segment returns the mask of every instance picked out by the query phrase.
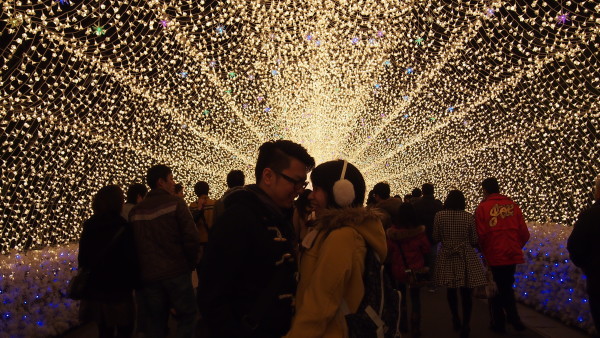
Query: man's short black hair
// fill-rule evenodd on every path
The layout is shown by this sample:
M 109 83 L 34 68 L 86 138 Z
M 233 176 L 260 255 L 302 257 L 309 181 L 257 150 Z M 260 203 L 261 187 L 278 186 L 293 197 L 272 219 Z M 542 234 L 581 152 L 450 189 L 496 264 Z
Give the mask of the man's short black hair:
M 431 196 L 434 195 L 434 185 L 430 183 L 426 183 L 421 186 L 422 191 L 423 195 Z
M 484 180 L 481 184 L 486 193 L 491 194 L 495 193 L 499 193 L 499 185 L 497 179 L 494 177 L 489 177 Z
M 417 198 L 422 196 L 422 192 L 421 189 L 417 188 L 414 188 L 411 195 L 412 195 L 413 198 Z
M 140 196 L 144 198 L 148 191 L 146 185 L 139 183 L 134 183 L 128 187 L 126 203 L 132 204 L 136 204 L 137 202 L 137 197 Z
M 244 186 L 245 182 L 245 176 L 242 170 L 231 170 L 228 174 L 226 180 L 228 188 L 231 188 L 239 186 Z
M 275 141 L 269 141 L 262 144 L 259 149 L 259 153 L 255 169 L 256 184 L 261 183 L 260 182 L 264 169 L 269 168 L 276 172 L 280 172 L 290 167 L 291 158 L 294 158 L 303 163 L 307 167 L 307 171 L 311 171 L 315 165 L 315 161 L 313 157 L 309 155 L 306 149 L 301 145 L 288 140 L 279 140 Z
M 162 178 L 162 179 L 166 180 L 169 174 L 172 174 L 172 171 L 168 166 L 164 165 L 156 165 L 148 169 L 147 176 L 147 181 L 148 187 L 149 185 L 151 189 L 155 189 L 157 186 L 158 179 Z
M 194 187 L 194 192 L 199 199 L 202 195 L 208 195 L 209 191 L 209 186 L 207 182 L 204 181 L 200 181 L 196 183 Z
M 390 196 L 391 189 L 389 184 L 385 182 L 378 182 L 374 187 L 372 191 L 373 194 L 377 194 L 381 199 L 388 199 Z

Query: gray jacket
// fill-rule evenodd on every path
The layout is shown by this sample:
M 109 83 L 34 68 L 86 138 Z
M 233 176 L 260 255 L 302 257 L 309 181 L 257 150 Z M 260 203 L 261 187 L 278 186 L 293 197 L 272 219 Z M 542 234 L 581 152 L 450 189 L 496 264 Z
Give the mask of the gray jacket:
M 130 221 L 133 227 L 135 243 L 140 266 L 141 278 L 143 283 L 153 282 L 175 277 L 192 271 L 199 261 L 201 250 L 200 239 L 198 231 L 187 206 L 184 200 L 161 189 L 154 189 L 148 193 L 145 199 L 134 207 L 130 214 Z

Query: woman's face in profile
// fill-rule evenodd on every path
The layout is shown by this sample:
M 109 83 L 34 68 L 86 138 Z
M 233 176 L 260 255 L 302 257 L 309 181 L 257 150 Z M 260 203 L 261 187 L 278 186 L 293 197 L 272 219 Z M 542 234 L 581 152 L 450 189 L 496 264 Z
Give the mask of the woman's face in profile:
M 327 194 L 322 188 L 318 187 L 314 187 L 314 190 L 309 194 L 308 198 L 311 203 L 311 205 L 315 212 L 318 214 L 323 210 L 327 208 Z

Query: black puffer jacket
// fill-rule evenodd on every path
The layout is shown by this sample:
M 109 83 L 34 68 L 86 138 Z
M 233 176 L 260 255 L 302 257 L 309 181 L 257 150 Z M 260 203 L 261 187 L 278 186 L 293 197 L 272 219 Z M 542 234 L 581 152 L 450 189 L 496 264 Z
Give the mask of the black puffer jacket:
M 137 263 L 132 230 L 129 224 L 117 213 L 94 215 L 84 223 L 79 245 L 79 252 L 78 256 L 79 268 L 91 268 L 91 273 L 85 299 L 102 300 L 121 300 L 131 296 L 132 291 L 138 282 L 139 269 Z M 110 248 L 106 250 L 112 240 L 121 228 L 125 229 L 116 238 Z
M 291 210 L 283 210 L 274 205 L 271 199 L 255 185 L 251 185 L 230 195 L 225 201 L 225 211 L 213 227 L 208 245 L 200 266 L 198 296 L 201 310 L 214 337 L 281 337 L 289 330 L 292 314 L 292 296 L 296 289 L 295 274 L 298 268 L 293 255 L 294 232 L 291 222 Z

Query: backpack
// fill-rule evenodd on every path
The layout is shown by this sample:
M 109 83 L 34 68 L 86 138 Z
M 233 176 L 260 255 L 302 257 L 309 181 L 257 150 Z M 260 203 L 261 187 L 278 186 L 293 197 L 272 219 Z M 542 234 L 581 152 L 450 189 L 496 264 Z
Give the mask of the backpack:
M 353 338 L 385 338 L 402 337 L 399 329 L 400 317 L 400 307 L 401 293 L 393 288 L 388 274 L 384 272 L 384 266 L 375 252 L 367 244 L 367 251 L 365 257 L 365 267 L 363 279 L 364 287 L 364 295 L 362 300 L 356 313 L 345 315 L 349 336 Z

